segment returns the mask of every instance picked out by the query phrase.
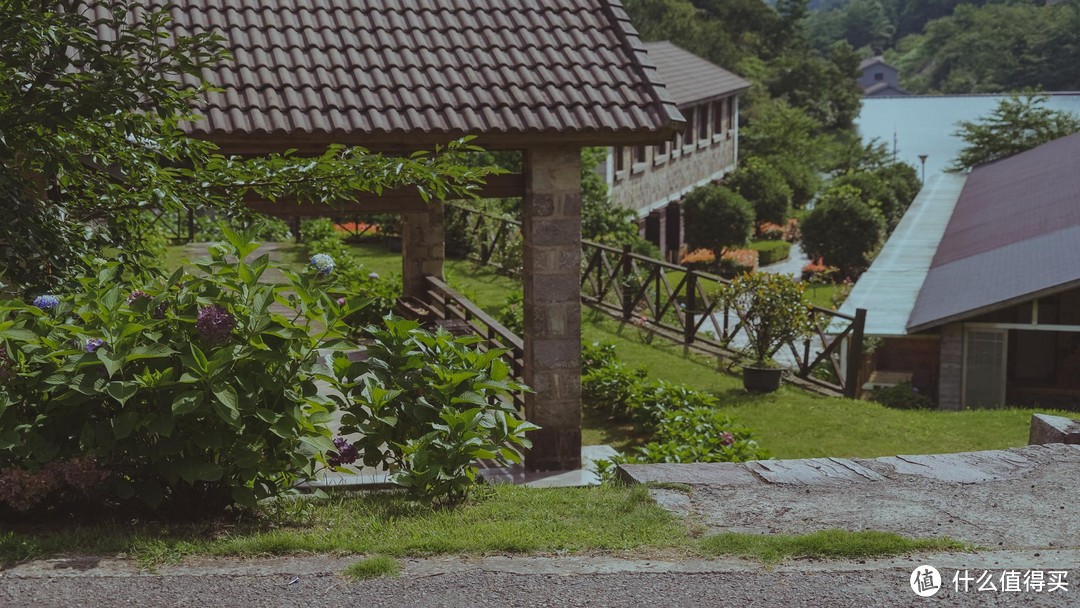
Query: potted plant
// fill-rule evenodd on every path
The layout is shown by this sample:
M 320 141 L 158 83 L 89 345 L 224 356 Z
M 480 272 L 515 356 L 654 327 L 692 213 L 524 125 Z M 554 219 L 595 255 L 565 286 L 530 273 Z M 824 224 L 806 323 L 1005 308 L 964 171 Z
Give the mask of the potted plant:
M 810 335 L 813 328 L 810 312 L 810 305 L 805 299 L 802 285 L 786 275 L 752 272 L 738 276 L 721 288 L 720 295 L 728 305 L 739 313 L 748 340 L 742 349 L 751 363 L 743 366 L 744 387 L 748 390 L 767 392 L 777 391 L 784 371 L 772 360 L 772 356 L 785 344 Z

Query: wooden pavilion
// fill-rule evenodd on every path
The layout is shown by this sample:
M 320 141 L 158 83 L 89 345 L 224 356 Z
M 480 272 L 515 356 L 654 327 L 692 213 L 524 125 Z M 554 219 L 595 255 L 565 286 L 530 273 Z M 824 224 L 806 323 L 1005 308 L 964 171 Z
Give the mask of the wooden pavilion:
M 526 467 L 535 470 L 580 469 L 581 427 L 580 370 L 580 147 L 658 144 L 673 137 L 684 121 L 660 81 L 618 0 L 266 0 L 255 4 L 237 0 L 178 0 L 172 9 L 174 35 L 209 30 L 219 33 L 235 59 L 204 74 L 221 91 L 210 94 L 201 112 L 206 119 L 187 126 L 189 134 L 214 141 L 225 154 L 257 155 L 288 150 L 317 154 L 333 143 L 391 152 L 428 149 L 466 135 L 478 136 L 474 143 L 492 150 L 523 150 L 523 172 L 490 178 L 482 197 L 521 197 L 523 207 L 524 381 L 536 391 L 526 396 L 526 418 L 543 428 L 532 435 L 533 448 L 526 456 Z M 415 191 L 396 191 L 348 205 L 351 213 L 400 213 L 403 217 L 403 275 L 405 296 L 426 297 L 426 276 L 442 277 L 444 256 L 443 201 L 425 203 Z M 255 210 L 278 215 L 320 215 L 317 209 L 254 202 Z M 326 207 L 321 215 L 341 215 L 342 207 Z

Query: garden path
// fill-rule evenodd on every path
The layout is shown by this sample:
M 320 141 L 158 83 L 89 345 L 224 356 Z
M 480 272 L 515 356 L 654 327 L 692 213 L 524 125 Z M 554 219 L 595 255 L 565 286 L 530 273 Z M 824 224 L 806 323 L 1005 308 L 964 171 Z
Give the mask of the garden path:
M 777 274 L 786 274 L 793 275 L 796 281 L 801 280 L 802 268 L 811 261 L 809 257 L 802 251 L 800 242 L 795 242 L 792 245 L 788 258 L 772 264 L 760 267 L 759 271 Z

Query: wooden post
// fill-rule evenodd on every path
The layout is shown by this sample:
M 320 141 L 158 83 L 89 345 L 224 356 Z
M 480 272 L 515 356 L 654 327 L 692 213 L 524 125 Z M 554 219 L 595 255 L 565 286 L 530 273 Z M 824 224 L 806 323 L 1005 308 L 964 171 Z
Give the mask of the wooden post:
M 631 245 L 623 245 L 622 253 L 621 286 L 623 315 L 624 321 L 629 321 L 633 311 L 633 298 L 634 294 L 628 289 L 629 280 L 633 273 L 632 259 L 630 258 L 631 252 Z
M 694 338 L 696 299 L 697 276 L 693 270 L 688 270 L 686 276 L 686 287 L 687 291 L 685 316 L 684 317 L 685 324 L 684 329 L 684 346 L 689 347 L 693 342 Z
M 861 366 L 862 350 L 866 313 L 866 309 L 857 308 L 855 316 L 848 349 L 844 382 L 844 396 L 851 399 L 857 398 L 859 394 L 859 371 Z

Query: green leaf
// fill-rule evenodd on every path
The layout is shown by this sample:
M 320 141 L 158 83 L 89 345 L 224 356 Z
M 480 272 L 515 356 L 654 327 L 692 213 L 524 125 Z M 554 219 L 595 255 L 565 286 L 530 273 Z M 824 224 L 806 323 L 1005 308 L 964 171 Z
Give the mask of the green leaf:
M 231 495 L 236 504 L 246 507 L 251 508 L 255 507 L 257 503 L 256 497 L 253 491 L 249 488 L 242 486 L 236 486 L 231 489 Z
M 209 366 L 207 358 L 197 346 L 193 342 L 190 346 L 196 369 L 204 377 L 208 374 Z
M 139 413 L 135 411 L 127 411 L 119 414 L 112 419 L 111 423 L 115 437 L 118 439 L 124 439 L 130 435 L 139 419 Z
M 125 356 L 125 361 L 130 361 L 151 358 L 160 358 L 169 356 L 177 352 L 166 344 L 156 343 L 154 344 L 146 345 L 135 347 Z
M 108 384 L 106 388 L 107 393 L 123 405 L 138 391 L 139 386 L 137 382 L 131 381 L 113 381 Z
M 105 366 L 110 378 L 114 376 L 122 368 L 124 360 L 122 356 L 117 354 L 106 348 L 99 348 L 95 353 L 97 357 Z
M 199 409 L 203 403 L 205 394 L 201 391 L 187 391 L 177 395 L 174 399 L 172 405 L 172 411 L 175 416 L 187 414 L 195 411 Z
M 222 387 L 215 387 L 213 391 L 216 398 L 215 405 L 215 410 L 222 419 L 233 425 L 239 425 L 241 418 L 238 403 L 238 398 L 236 390 L 231 386 L 226 386 Z

